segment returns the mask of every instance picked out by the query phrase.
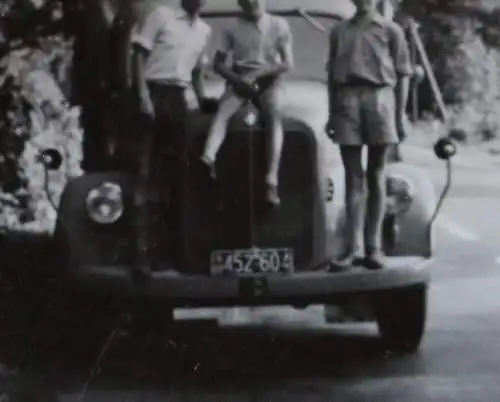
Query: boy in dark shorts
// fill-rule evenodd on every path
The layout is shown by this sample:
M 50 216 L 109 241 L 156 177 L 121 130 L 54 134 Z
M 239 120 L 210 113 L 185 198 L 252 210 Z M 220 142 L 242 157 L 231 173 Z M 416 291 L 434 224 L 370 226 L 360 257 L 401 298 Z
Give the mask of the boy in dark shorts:
M 406 117 L 405 113 L 408 96 L 409 78 L 413 71 L 410 59 L 409 47 L 402 28 L 395 22 L 385 19 L 376 11 L 380 0 L 353 0 L 357 8 L 356 14 L 350 19 L 338 23 L 331 31 L 328 66 L 329 100 L 329 118 L 326 129 L 331 139 L 339 145 L 346 176 L 347 249 L 339 259 L 330 263 L 333 270 L 341 270 L 361 262 L 369 269 L 379 269 L 384 266 L 382 244 L 382 224 L 386 205 L 385 172 L 387 153 L 390 146 L 399 142 L 399 138 L 405 138 Z M 362 165 L 362 148 L 368 146 L 368 161 L 366 174 Z M 364 198 L 365 176 L 368 192 L 365 217 Z M 363 255 L 362 248 L 363 239 L 365 249 Z

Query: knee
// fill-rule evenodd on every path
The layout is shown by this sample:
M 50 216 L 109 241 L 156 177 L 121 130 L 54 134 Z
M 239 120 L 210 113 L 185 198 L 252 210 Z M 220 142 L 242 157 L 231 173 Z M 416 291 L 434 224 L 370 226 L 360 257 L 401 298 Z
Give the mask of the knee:
M 221 104 L 215 114 L 212 125 L 227 125 L 228 122 L 231 117 L 235 112 L 234 108 L 231 106 L 227 100 L 226 102 Z
M 346 189 L 347 193 L 352 194 L 358 194 L 362 195 L 364 191 L 364 186 L 365 176 L 362 167 L 352 169 L 346 169 Z
M 265 130 L 268 134 L 268 140 L 278 146 L 283 141 L 284 135 L 284 131 L 282 121 L 279 116 L 272 114 L 274 115 L 267 115 L 263 120 L 263 126 Z
M 225 129 L 231 116 L 227 113 L 225 113 L 221 111 L 216 114 L 211 125 L 212 130 L 222 129 L 220 128 Z
M 367 176 L 367 185 L 369 190 L 375 190 L 382 191 L 384 187 L 385 171 L 386 170 L 382 168 L 379 168 L 375 169 L 368 169 L 366 176 Z
M 264 122 L 273 126 L 281 126 L 283 117 L 283 113 L 281 108 L 273 101 L 265 101 L 259 106 L 259 111 Z

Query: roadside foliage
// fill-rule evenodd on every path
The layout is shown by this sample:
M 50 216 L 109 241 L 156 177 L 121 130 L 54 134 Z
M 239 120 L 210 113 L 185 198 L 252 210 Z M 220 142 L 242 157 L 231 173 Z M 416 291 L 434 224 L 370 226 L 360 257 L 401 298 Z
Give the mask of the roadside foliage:
M 0 27 L 0 94 L 2 106 L 0 110 L 0 232 L 25 231 L 41 233 L 50 232 L 54 224 L 55 212 L 48 201 L 44 186 L 44 171 L 37 159 L 38 152 L 45 147 L 56 147 L 64 156 L 64 164 L 59 172 L 50 173 L 49 192 L 56 205 L 67 178 L 81 174 L 79 167 L 82 133 L 79 126 L 79 111 L 77 107 L 70 107 L 64 93 L 68 90 L 66 77 L 71 63 L 71 42 L 61 35 L 58 24 L 61 19 L 60 3 L 53 1 L 16 1 L 3 1 L 0 6 L 3 17 Z
M 71 67 L 72 39 L 63 35 L 62 0 L 2 0 L 0 4 L 0 95 L 3 107 L 0 111 L 0 233 L 12 231 L 30 231 L 48 233 L 53 229 L 55 213 L 44 190 L 44 171 L 35 158 L 42 147 L 57 147 L 65 157 L 61 171 L 50 173 L 49 193 L 56 203 L 68 178 L 82 174 L 79 166 L 82 155 L 82 132 L 79 122 L 79 108 L 66 102 L 72 87 L 68 76 Z M 412 15 L 421 25 L 421 32 L 445 99 L 450 108 L 451 118 L 447 124 L 436 123 L 430 93 L 425 83 L 421 85 L 420 108 L 429 113 L 428 124 L 420 124 L 422 135 L 429 135 L 428 128 L 443 134 L 452 128 L 455 139 L 470 143 L 490 141 L 497 137 L 500 126 L 500 51 L 500 8 L 496 0 L 392 0 L 399 6 L 401 14 Z
M 474 144 L 497 139 L 500 128 L 500 115 L 498 111 L 500 107 L 500 27 L 498 23 L 500 16 L 500 5 L 497 0 L 394 0 L 401 4 L 401 11 L 412 16 L 420 23 L 420 31 L 430 58 L 445 101 L 450 110 L 450 121 L 440 128 L 442 134 L 452 130 L 455 139 L 470 144 Z M 420 107 L 428 110 L 432 101 L 431 94 L 425 84 L 421 88 Z

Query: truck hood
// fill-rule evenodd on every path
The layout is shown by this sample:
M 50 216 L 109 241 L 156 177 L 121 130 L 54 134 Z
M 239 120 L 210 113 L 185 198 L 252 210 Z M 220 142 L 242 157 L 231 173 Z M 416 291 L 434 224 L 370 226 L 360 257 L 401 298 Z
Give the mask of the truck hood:
M 328 100 L 326 84 L 320 81 L 306 80 L 284 80 L 280 95 L 280 100 L 285 117 L 300 120 L 308 124 L 321 129 L 326 122 L 328 113 Z M 206 92 L 207 96 L 220 98 L 224 91 L 224 81 L 208 81 L 206 84 Z M 195 103 L 194 96 L 191 101 Z

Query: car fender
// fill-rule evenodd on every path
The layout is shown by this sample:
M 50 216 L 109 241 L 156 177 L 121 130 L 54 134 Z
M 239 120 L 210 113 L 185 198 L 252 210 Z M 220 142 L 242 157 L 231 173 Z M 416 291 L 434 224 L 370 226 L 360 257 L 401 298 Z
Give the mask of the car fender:
M 431 221 L 437 202 L 436 192 L 430 179 L 424 170 L 415 166 L 403 163 L 394 163 L 387 166 L 387 174 L 401 176 L 407 178 L 414 187 L 414 200 L 407 211 L 396 217 L 396 223 L 399 230 L 395 243 L 389 252 L 389 255 L 398 256 L 417 256 L 430 257 L 434 248 Z M 345 227 L 346 222 L 345 209 L 345 185 L 344 170 L 335 145 L 325 142 L 319 153 L 320 163 L 323 167 L 322 174 L 322 194 L 328 194 L 327 182 L 334 182 L 334 194 L 331 200 L 325 200 L 325 221 L 326 257 L 331 258 L 336 257 L 342 253 L 346 246 Z
M 68 268 L 75 268 L 79 265 L 91 264 L 97 262 L 101 262 L 105 259 L 114 257 L 106 254 L 111 250 L 116 250 L 116 242 L 128 242 L 127 228 L 131 226 L 128 222 L 131 220 L 129 211 L 134 208 L 131 189 L 131 182 L 127 175 L 119 173 L 96 173 L 83 175 L 68 182 L 62 194 L 57 215 L 56 226 L 54 232 L 54 239 L 67 261 Z M 123 189 L 125 213 L 120 222 L 109 227 L 98 226 L 90 220 L 87 213 L 85 203 L 89 191 L 107 180 L 119 184 Z
M 322 256 L 322 260 L 334 258 L 340 255 L 344 250 L 346 243 L 344 232 L 345 222 L 345 181 L 344 168 L 342 163 L 338 146 L 330 139 L 325 135 L 318 135 L 318 157 L 319 185 L 322 196 L 324 208 L 323 216 L 324 220 L 324 236 L 325 242 Z
M 412 255 L 416 256 L 431 257 L 434 248 L 433 241 L 432 217 L 436 207 L 437 202 L 436 191 L 430 178 L 424 170 L 415 166 L 403 163 L 396 163 L 388 166 L 387 175 L 398 175 L 407 178 L 414 186 L 414 197 L 409 209 L 395 218 L 399 229 L 399 233 L 396 239 L 394 246 L 391 251 L 391 255 L 398 256 Z

